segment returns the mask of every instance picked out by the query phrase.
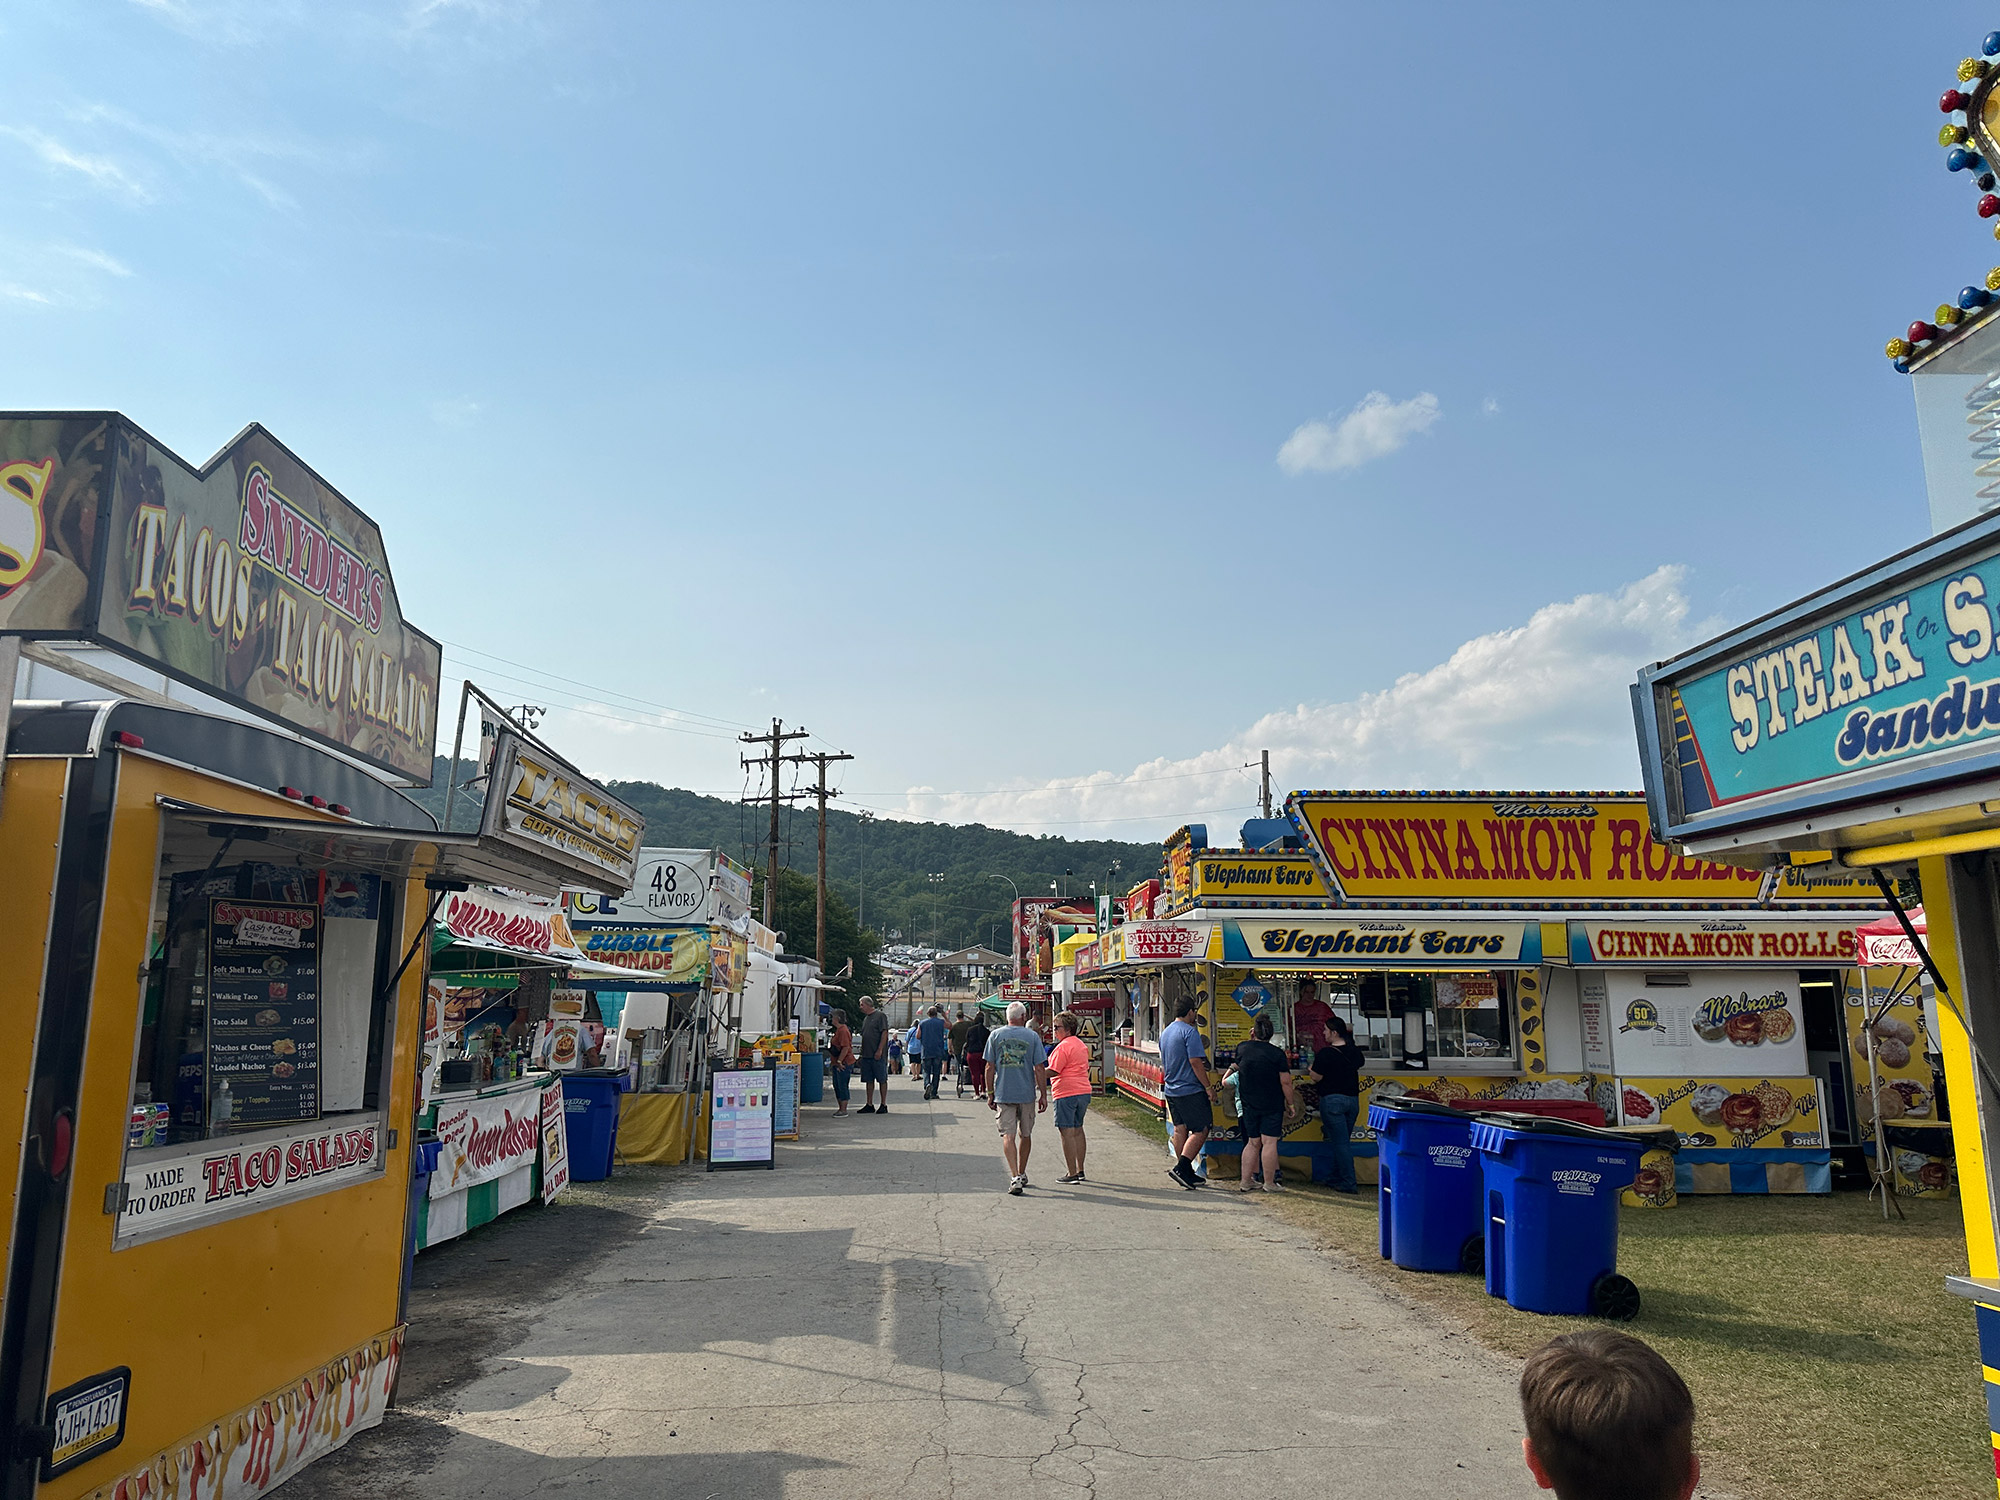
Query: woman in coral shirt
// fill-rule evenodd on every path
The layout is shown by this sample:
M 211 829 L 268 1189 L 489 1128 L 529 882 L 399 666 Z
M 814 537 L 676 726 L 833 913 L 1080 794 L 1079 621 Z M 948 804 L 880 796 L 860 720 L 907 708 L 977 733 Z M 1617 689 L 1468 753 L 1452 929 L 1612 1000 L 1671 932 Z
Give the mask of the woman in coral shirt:
M 1057 1180 L 1067 1185 L 1085 1181 L 1085 1145 L 1084 1119 L 1092 1089 L 1089 1076 L 1089 1048 L 1078 1034 L 1080 1024 L 1077 1015 L 1064 1010 L 1054 1018 L 1059 1040 L 1048 1056 L 1047 1066 L 1051 1075 L 1056 1124 L 1061 1138 L 1068 1173 Z

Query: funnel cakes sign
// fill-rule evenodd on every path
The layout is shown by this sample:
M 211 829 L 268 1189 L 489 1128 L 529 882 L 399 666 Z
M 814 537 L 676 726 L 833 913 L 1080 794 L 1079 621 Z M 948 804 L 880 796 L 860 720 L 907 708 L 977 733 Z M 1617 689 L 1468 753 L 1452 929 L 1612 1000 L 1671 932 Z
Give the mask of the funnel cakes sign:
M 440 664 L 440 645 L 404 620 L 377 525 L 260 426 L 253 424 L 198 470 L 117 414 L 0 416 L 0 633 L 95 643 L 266 719 L 276 720 L 407 781 L 430 783 Z

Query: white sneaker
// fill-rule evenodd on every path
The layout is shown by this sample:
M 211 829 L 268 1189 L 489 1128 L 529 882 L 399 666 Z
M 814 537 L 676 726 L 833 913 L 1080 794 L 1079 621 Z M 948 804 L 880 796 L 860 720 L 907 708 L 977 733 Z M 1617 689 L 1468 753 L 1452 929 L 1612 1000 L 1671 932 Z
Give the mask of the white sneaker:
M 1017 1176 L 1011 1179 L 1009 1191 L 1010 1195 L 1018 1196 L 1022 1195 L 1027 1184 L 1025 1176 Z

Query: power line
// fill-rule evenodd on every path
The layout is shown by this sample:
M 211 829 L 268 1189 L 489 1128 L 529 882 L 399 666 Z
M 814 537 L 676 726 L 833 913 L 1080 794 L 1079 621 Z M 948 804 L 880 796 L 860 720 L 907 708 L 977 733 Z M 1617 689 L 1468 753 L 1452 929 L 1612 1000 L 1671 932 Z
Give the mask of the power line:
M 556 673 L 449 640 L 442 640 L 441 644 L 450 646 L 455 650 L 548 678 L 557 687 L 571 686 L 587 688 L 593 693 L 626 700 L 639 706 L 707 723 L 717 727 L 738 730 L 749 727 L 742 722 L 646 700 L 625 692 L 582 681 L 564 673 Z

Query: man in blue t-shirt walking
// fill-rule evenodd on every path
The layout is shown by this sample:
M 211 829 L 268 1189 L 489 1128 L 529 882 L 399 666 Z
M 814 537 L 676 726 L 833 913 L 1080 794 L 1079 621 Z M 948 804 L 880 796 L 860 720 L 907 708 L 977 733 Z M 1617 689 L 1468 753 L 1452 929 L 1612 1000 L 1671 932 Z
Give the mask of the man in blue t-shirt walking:
M 989 1065 L 989 1103 L 996 1116 L 1009 1176 L 1009 1194 L 1020 1197 L 1028 1185 L 1027 1170 L 1036 1115 L 1049 1107 L 1051 1082 L 1046 1062 L 1046 1047 L 1040 1036 L 1025 1025 L 1029 1009 L 1024 1002 L 1014 1001 L 1007 1006 L 1007 1025 L 990 1033 L 984 1053 Z
M 924 1099 L 938 1099 L 941 1073 L 947 1056 L 949 1027 L 943 1016 L 941 1007 L 933 1006 L 918 1028 L 924 1083 Z
M 1216 1086 L 1209 1076 L 1204 1039 L 1190 1018 L 1198 1011 L 1198 1000 L 1190 995 L 1177 1002 L 1175 1020 L 1163 1031 L 1160 1041 L 1164 1096 L 1173 1130 L 1174 1163 L 1168 1172 L 1191 1191 L 1204 1185 L 1193 1163 L 1200 1157 L 1213 1123 L 1213 1096 Z

